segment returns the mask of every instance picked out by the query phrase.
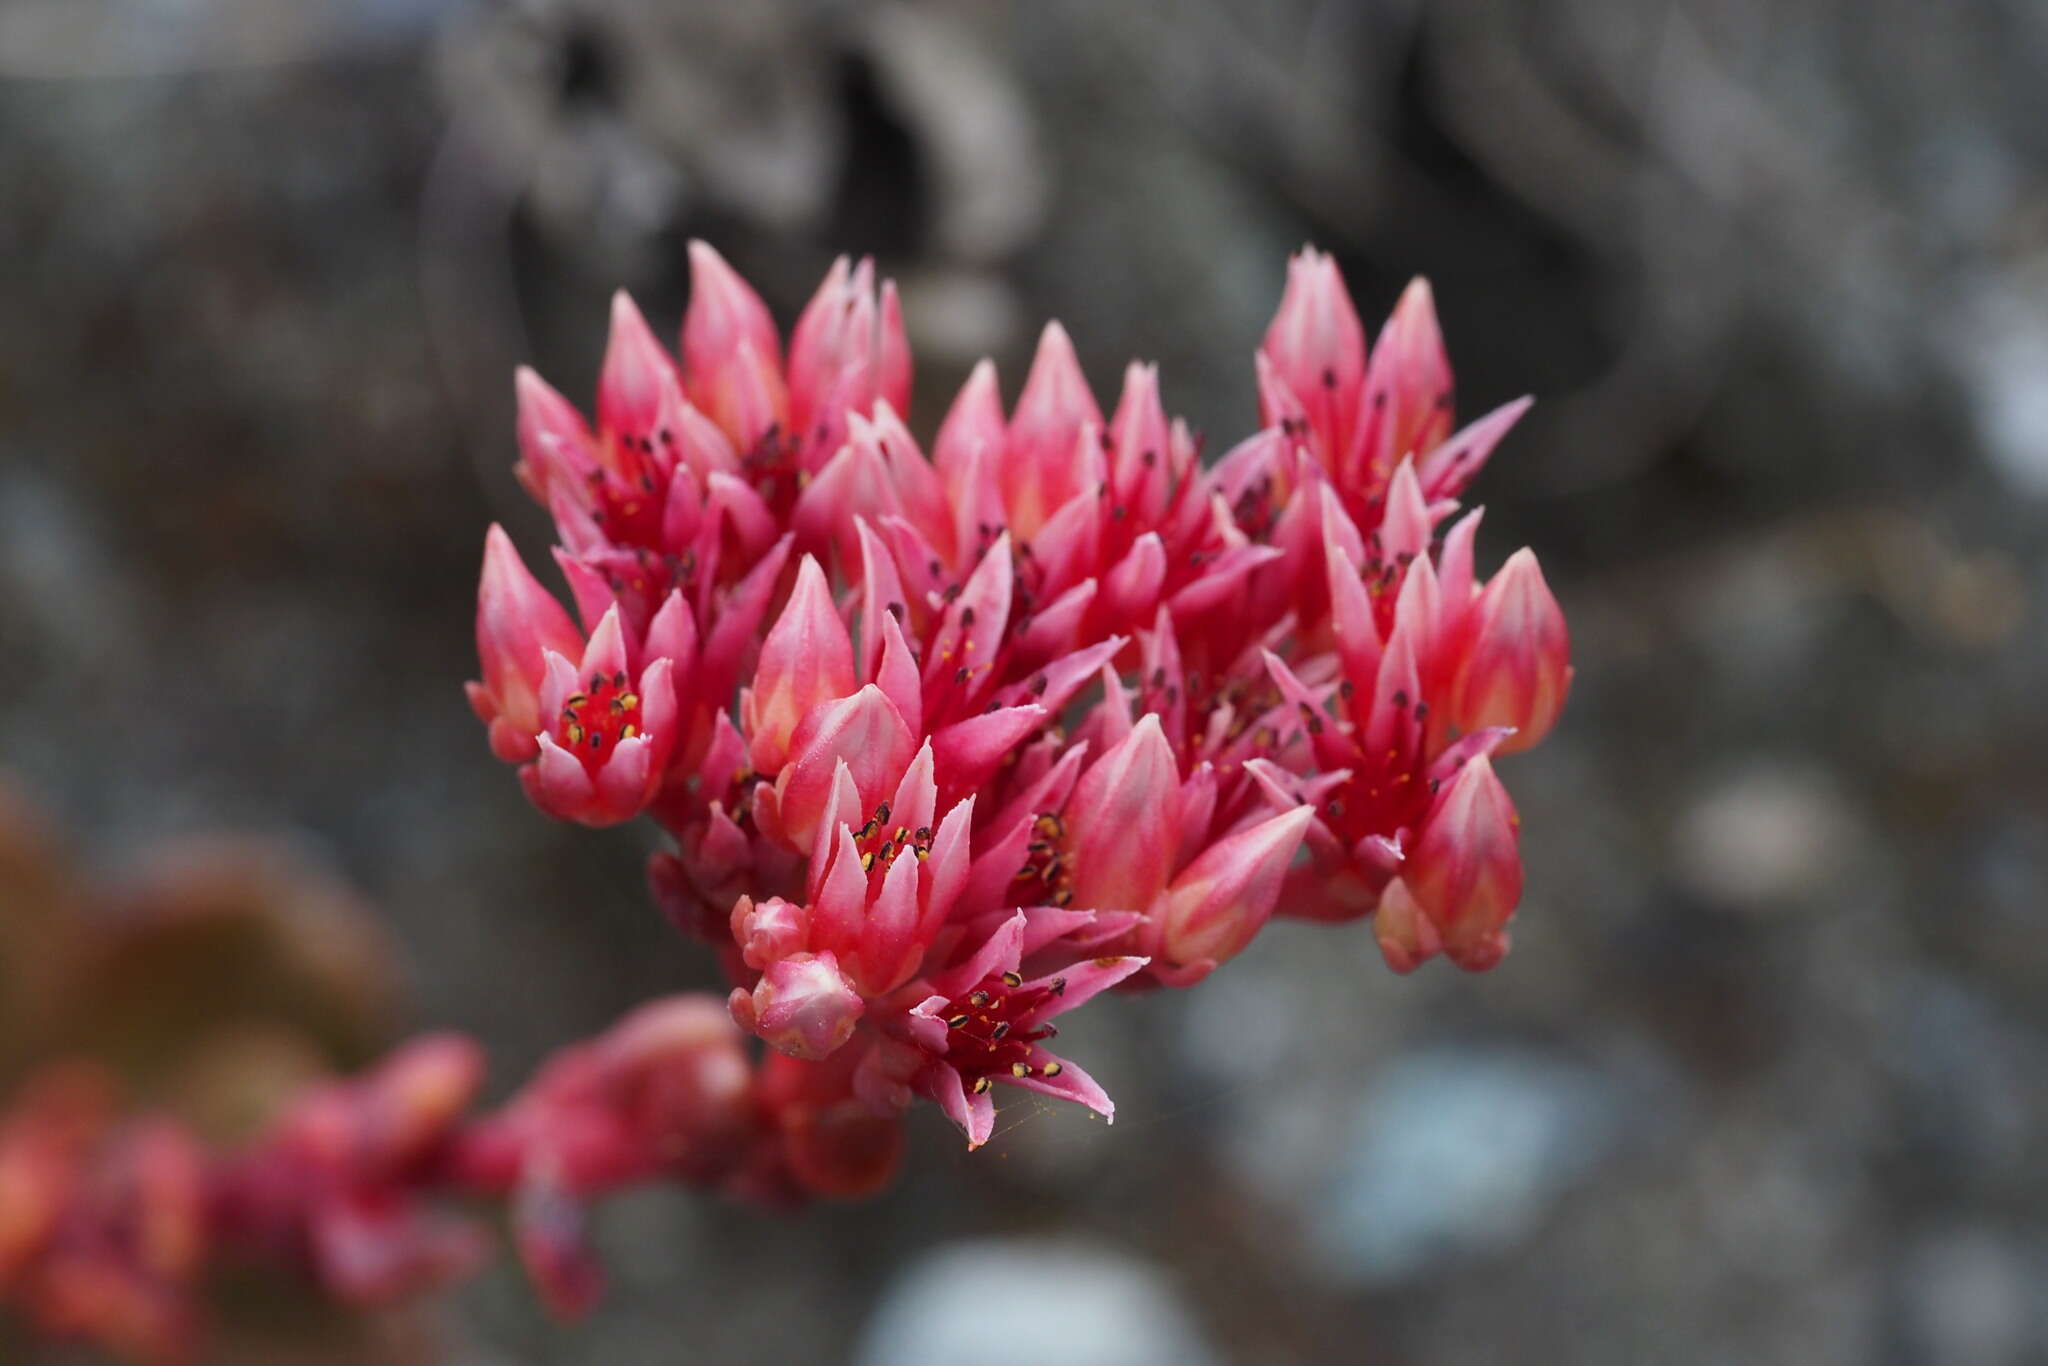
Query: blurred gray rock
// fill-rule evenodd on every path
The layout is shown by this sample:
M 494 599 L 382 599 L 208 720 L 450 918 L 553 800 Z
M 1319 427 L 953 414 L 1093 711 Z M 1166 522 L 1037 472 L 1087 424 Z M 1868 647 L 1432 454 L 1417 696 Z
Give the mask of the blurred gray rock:
M 2018 1366 L 2048 1357 L 2048 1257 L 2040 1247 L 2027 1245 L 1991 1227 L 1972 1225 L 1932 1231 L 1907 1247 L 1897 1274 L 1906 1340 L 1917 1359 L 1949 1366 Z

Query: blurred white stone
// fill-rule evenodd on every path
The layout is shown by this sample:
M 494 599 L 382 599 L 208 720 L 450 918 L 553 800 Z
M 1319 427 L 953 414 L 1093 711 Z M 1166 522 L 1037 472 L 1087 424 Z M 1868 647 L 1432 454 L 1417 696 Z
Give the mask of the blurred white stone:
M 1820 775 L 1789 767 L 1763 764 L 1728 778 L 1697 797 L 1676 823 L 1672 853 L 1674 868 L 1692 891 L 1717 905 L 1755 914 L 1772 913 L 1822 893 L 1847 867 L 1856 839 L 1855 822 L 1837 791 Z
M 1467 1256 L 1505 1250 L 1532 1235 L 1560 1197 L 1591 1173 L 1616 1144 L 1622 1105 L 1610 1080 L 1584 1065 L 1523 1050 L 1436 1048 L 1402 1057 L 1376 1080 L 1358 1107 L 1350 1144 L 1309 1230 L 1328 1273 L 1351 1284 L 1382 1287 L 1403 1283 Z
M 1220 1360 L 1163 1274 L 1153 1265 L 1107 1247 L 1078 1242 L 1019 1239 L 964 1242 L 942 1247 L 907 1268 L 885 1292 L 853 1358 L 857 1366 L 921 1366 L 954 1359 L 980 1366 L 1036 1366 L 1049 1361 L 1068 1366 L 1207 1366 Z

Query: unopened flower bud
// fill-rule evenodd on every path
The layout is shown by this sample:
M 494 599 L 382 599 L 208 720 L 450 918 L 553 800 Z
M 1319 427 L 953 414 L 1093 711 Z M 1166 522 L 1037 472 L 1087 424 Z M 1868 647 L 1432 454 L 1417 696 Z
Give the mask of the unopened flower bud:
M 1178 827 L 1180 776 L 1177 761 L 1155 715 L 1148 712 L 1123 740 L 1103 754 L 1080 779 L 1066 808 L 1073 869 L 1074 903 L 1096 910 L 1147 910 L 1173 874 L 1181 833 Z
M 1387 885 L 1380 898 L 1374 920 L 1375 935 L 1387 965 L 1396 973 L 1407 974 L 1441 951 L 1442 945 L 1434 924 L 1409 891 L 1404 881 L 1397 877 Z
M 1521 898 L 1523 874 L 1518 847 L 1519 821 L 1510 799 L 1486 756 L 1470 759 L 1444 787 L 1423 824 L 1419 837 L 1404 866 L 1403 879 L 1414 899 L 1434 925 L 1447 956 L 1467 971 L 1482 971 L 1495 965 L 1508 949 L 1505 928 Z
M 1214 845 L 1176 878 L 1165 899 L 1158 957 L 1174 968 L 1193 968 L 1218 965 L 1239 953 L 1269 919 L 1284 879 L 1314 812 L 1309 806 L 1297 806 Z
M 820 1061 L 846 1043 L 865 1008 L 861 998 L 839 967 L 836 956 L 830 952 L 794 954 L 770 964 L 752 993 L 736 989 L 730 1001 L 735 1021 L 789 1056 Z
M 780 771 L 788 755 L 790 737 L 801 721 L 819 704 L 851 694 L 856 686 L 851 638 L 835 607 L 822 568 L 814 557 L 806 555 L 800 564 L 796 585 L 779 618 L 764 641 L 754 680 L 742 703 L 742 723 L 751 740 L 750 758 L 755 771 L 771 776 Z
M 778 897 L 772 897 L 758 903 L 747 897 L 741 897 L 731 913 L 732 932 L 747 965 L 759 971 L 776 961 L 802 951 L 809 936 L 809 916 L 803 907 Z
M 1026 542 L 1080 489 L 1081 463 L 1077 458 L 1077 442 L 1085 425 L 1101 426 L 1102 417 L 1066 331 L 1054 322 L 1044 328 L 1038 349 L 1008 429 L 1008 454 L 998 468 L 1012 533 Z
M 548 650 L 572 656 L 581 651 L 583 640 L 563 606 L 536 581 L 501 527 L 494 524 L 487 534 L 476 621 L 477 646 L 484 679 L 468 684 L 468 696 L 477 715 L 490 729 L 491 750 L 503 761 L 515 763 L 531 760 L 537 752 L 536 734 L 544 728 L 539 698 Z
M 1568 631 L 1562 611 L 1548 588 L 1534 554 L 1526 548 L 1511 556 L 1480 594 L 1470 613 L 1464 650 L 1454 689 L 1456 723 L 1468 733 L 1496 726 L 1514 727 L 1515 733 L 1501 744 L 1500 753 L 1514 753 L 1532 748 L 1551 731 L 1563 707 L 1571 680 Z
M 1365 373 L 1367 354 L 1364 330 L 1334 259 L 1309 247 L 1291 258 L 1281 303 L 1265 335 L 1260 354 L 1306 419 L 1324 463 L 1333 464 L 1342 454 L 1357 415 L 1359 387 Z M 1284 416 L 1269 403 L 1265 421 L 1274 423 Z
M 771 315 L 761 299 L 714 249 L 699 240 L 689 246 L 693 290 L 682 328 L 682 349 L 689 398 L 728 434 L 743 455 L 753 449 L 768 431 L 778 425 L 787 406 L 780 369 L 780 345 Z

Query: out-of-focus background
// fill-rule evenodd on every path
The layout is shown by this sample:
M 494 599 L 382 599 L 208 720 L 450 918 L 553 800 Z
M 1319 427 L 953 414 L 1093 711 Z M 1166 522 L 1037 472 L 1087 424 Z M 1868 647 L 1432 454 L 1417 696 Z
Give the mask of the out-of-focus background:
M 2048 1362 L 2048 9 L 2035 0 L 1187 0 L 1174 4 L 588 0 L 4 0 L 0 24 L 0 767 L 68 826 L 102 882 L 118 886 L 149 845 L 221 827 L 261 831 L 361 889 L 415 1002 L 396 1024 L 476 1031 L 506 1087 L 551 1047 L 712 972 L 644 903 L 641 832 L 581 833 L 530 811 L 462 703 L 482 527 L 504 519 L 537 562 L 548 534 L 511 482 L 511 367 L 529 360 L 579 400 L 592 392 L 610 289 L 625 284 L 670 336 L 686 296 L 685 239 L 712 239 L 790 320 L 836 251 L 870 251 L 903 284 L 923 432 L 985 351 L 1014 390 L 1040 320 L 1061 317 L 1104 396 L 1131 355 L 1161 360 L 1167 399 L 1222 448 L 1254 422 L 1250 358 L 1300 242 L 1333 250 L 1373 322 L 1414 272 L 1433 279 L 1467 413 L 1530 390 L 1540 402 L 1482 479 L 1485 564 L 1533 543 L 1572 622 L 1579 682 L 1560 732 L 1504 769 L 1523 811 L 1530 888 L 1510 960 L 1488 977 L 1388 975 L 1367 933 L 1281 925 L 1201 991 L 1104 1003 L 1073 1044 L 1120 1102 L 1116 1126 L 1013 1101 L 995 1143 L 970 1158 L 934 1114 L 920 1116 L 905 1180 L 871 1204 L 779 1217 L 658 1192 L 611 1205 L 600 1227 L 616 1283 L 594 1321 L 550 1327 L 509 1265 L 427 1312 L 409 1352 L 458 1363 L 1008 1362 Z

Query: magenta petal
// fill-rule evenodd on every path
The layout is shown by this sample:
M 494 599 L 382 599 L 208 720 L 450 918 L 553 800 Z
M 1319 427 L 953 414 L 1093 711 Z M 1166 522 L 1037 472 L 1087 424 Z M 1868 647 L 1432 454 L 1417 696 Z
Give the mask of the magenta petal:
M 646 736 L 637 736 L 619 741 L 597 772 L 596 789 L 599 799 L 607 810 L 618 814 L 618 819 L 626 819 L 639 812 L 651 795 L 654 750 L 651 739 Z
M 695 666 L 698 637 L 694 616 L 679 590 L 673 590 L 655 614 L 647 630 L 643 651 L 646 660 L 668 659 L 674 661 L 674 667 L 684 672 L 686 686 L 688 673 Z
M 1173 882 L 1161 920 L 1160 956 L 1172 964 L 1225 961 L 1240 952 L 1270 917 L 1285 874 L 1314 815 L 1312 809 L 1302 805 L 1230 837 L 1211 847 Z
M 1097 580 L 1090 578 L 1067 589 L 1035 615 L 1016 638 L 1015 648 L 1021 660 L 1034 660 L 1064 654 L 1072 648 L 1099 591 Z
M 1143 957 L 1120 956 L 1085 960 L 1027 984 L 1032 987 L 1049 987 L 1053 992 L 1046 1006 L 1039 1011 L 1038 1018 L 1050 1018 L 1074 1009 L 1105 990 L 1125 980 L 1145 967 L 1149 960 Z
M 1003 922 L 968 959 L 951 969 L 931 978 L 933 993 L 951 998 L 964 994 L 985 978 L 1003 971 L 1013 971 L 1021 960 L 1026 919 L 1020 910 Z
M 599 427 L 612 432 L 640 432 L 656 425 L 665 380 L 672 379 L 671 363 L 652 333 L 643 315 L 623 289 L 613 295 L 610 336 L 597 390 Z
M 1113 1122 L 1115 1110 L 1114 1103 L 1100 1085 L 1081 1067 L 1042 1048 L 1034 1046 L 1030 1053 L 1031 1074 L 1021 1077 L 1006 1073 L 996 1073 L 996 1079 L 1007 1084 L 1083 1105 Z M 1047 1067 L 1057 1068 L 1055 1074 L 1049 1077 L 1044 1074 Z
M 975 799 L 969 796 L 953 807 L 939 825 L 923 865 L 926 871 L 925 888 L 925 919 L 935 928 L 951 911 L 967 884 L 971 866 L 968 851 L 969 835 Z
M 578 674 L 586 677 L 594 673 L 609 676 L 626 670 L 629 661 L 617 605 L 615 603 L 600 620 L 584 650 Z
M 998 709 L 958 722 L 938 732 L 932 739 L 941 779 L 942 793 L 957 793 L 978 789 L 1024 739 L 1046 721 L 1048 712 L 1035 704 Z
M 581 822 L 585 820 L 595 802 L 595 789 L 581 761 L 564 750 L 546 733 L 538 735 L 539 754 L 535 762 L 520 770 L 521 781 L 530 799 L 544 812 L 559 819 Z
M 1505 404 L 1473 422 L 1443 442 L 1422 458 L 1419 474 L 1424 494 L 1432 500 L 1457 497 L 1479 472 L 1499 443 L 1533 404 L 1533 398 L 1525 396 Z
M 848 949 L 858 941 L 868 904 L 868 882 L 858 846 L 849 827 L 840 823 L 832 835 L 833 850 L 828 869 L 819 888 L 813 893 L 812 910 L 818 944 Z
M 1097 759 L 1079 781 L 1065 811 L 1072 860 L 1074 897 L 1081 905 L 1105 909 L 1145 910 L 1171 877 L 1179 846 L 1179 767 L 1156 714 L 1146 713 L 1126 739 Z
M 806 554 L 799 567 L 797 583 L 783 611 L 763 643 L 750 697 L 741 714 L 751 740 L 750 756 L 756 771 L 769 775 L 779 773 L 788 755 L 792 734 L 814 707 L 854 692 L 855 680 L 852 642 L 834 604 L 822 570 L 815 558 Z

